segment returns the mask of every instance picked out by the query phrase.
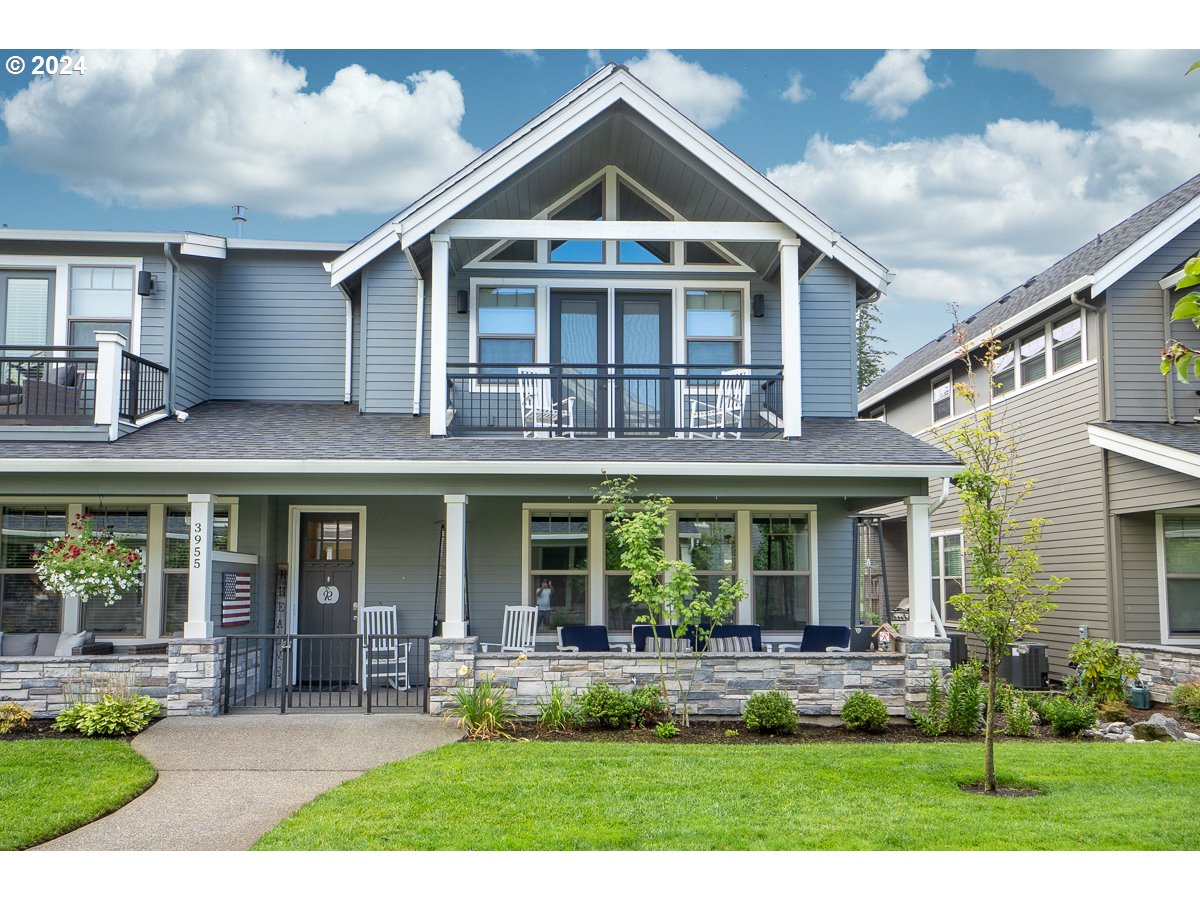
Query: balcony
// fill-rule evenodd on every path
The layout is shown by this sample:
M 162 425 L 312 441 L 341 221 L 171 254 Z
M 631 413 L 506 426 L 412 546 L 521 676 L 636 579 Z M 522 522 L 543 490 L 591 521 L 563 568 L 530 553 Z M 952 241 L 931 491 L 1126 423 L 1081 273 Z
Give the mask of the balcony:
M 775 437 L 782 434 L 783 373 L 779 366 L 625 365 L 576 366 L 556 364 L 511 365 L 447 364 L 448 390 L 447 434 L 451 436 L 522 435 L 526 437 L 603 438 L 750 438 Z
M 135 424 L 167 411 L 166 390 L 168 368 L 123 350 L 123 338 L 105 341 L 103 332 L 98 346 L 0 345 L 0 428 L 22 426 L 99 428 L 115 440 L 119 423 Z

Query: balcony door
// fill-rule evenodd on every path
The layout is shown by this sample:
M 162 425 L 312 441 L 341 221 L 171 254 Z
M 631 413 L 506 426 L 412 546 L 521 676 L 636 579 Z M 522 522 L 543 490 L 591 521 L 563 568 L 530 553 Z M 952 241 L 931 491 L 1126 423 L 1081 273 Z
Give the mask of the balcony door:
M 671 293 L 667 291 L 615 291 L 612 305 L 613 341 L 609 342 L 609 294 L 607 290 L 554 290 L 550 291 L 550 362 L 556 400 L 574 397 L 574 429 L 577 434 L 625 436 L 661 435 L 675 432 L 672 378 L 671 372 Z

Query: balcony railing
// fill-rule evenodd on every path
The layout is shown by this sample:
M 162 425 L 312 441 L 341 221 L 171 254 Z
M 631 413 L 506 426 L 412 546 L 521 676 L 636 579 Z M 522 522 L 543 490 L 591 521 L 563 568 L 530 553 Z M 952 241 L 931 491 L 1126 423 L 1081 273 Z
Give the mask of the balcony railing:
M 0 425 L 85 425 L 94 422 L 96 406 L 96 381 L 98 356 L 96 347 L 11 345 L 0 347 Z
M 151 414 L 166 411 L 166 379 L 169 369 L 141 357 L 122 351 L 122 362 L 120 417 L 125 420 L 135 422 Z
M 579 366 L 540 364 L 521 366 L 450 364 L 448 370 L 450 415 L 448 435 L 475 435 L 504 434 L 531 437 L 603 438 L 612 437 L 772 437 L 782 432 L 782 368 L 775 366 L 630 365 Z

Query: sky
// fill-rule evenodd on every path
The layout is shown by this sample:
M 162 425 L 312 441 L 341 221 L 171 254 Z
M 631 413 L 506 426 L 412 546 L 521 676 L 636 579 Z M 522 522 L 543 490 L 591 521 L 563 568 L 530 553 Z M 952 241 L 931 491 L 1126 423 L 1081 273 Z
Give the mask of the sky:
M 21 56 L 26 72 L 0 75 L 0 222 L 12 227 L 192 231 L 232 235 L 232 204 L 248 206 L 247 237 L 354 241 L 558 98 L 606 61 L 619 62 L 896 274 L 880 306 L 882 334 L 898 359 L 949 327 L 948 303 L 972 313 L 1200 170 L 1200 73 L 1184 78 L 1196 51 L 806 50 L 380 50 L 54 51 L 86 62 L 83 74 L 30 77 L 31 50 L 12 49 L 0 57 Z

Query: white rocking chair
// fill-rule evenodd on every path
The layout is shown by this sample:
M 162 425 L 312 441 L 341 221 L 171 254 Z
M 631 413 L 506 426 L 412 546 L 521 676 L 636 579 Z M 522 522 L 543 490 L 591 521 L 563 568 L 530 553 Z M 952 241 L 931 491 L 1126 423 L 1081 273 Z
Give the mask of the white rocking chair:
M 557 402 L 553 400 L 551 379 L 547 368 L 518 368 L 518 387 L 521 401 L 524 436 L 528 438 L 555 426 L 560 427 L 562 436 L 574 438 L 575 396 L 568 396 Z
M 721 371 L 721 378 L 717 383 L 715 399 L 710 403 L 694 398 L 690 400 L 689 436 L 710 435 L 715 438 L 724 438 L 726 434 L 732 433 L 735 439 L 740 439 L 743 425 L 743 417 L 750 384 L 750 369 L 740 368 Z M 696 431 L 703 428 L 704 432 Z
M 362 684 L 363 690 L 370 690 L 372 680 L 382 679 L 396 690 L 408 691 L 410 687 L 408 669 L 409 643 L 398 639 L 396 608 L 392 606 L 369 606 L 362 609 L 363 623 Z
M 536 640 L 538 608 L 534 606 L 505 606 L 500 647 L 501 652 L 533 652 L 536 648 Z M 490 644 L 481 644 L 482 652 L 488 652 Z

